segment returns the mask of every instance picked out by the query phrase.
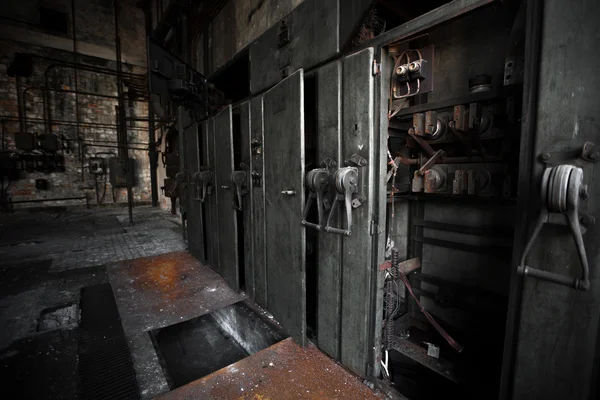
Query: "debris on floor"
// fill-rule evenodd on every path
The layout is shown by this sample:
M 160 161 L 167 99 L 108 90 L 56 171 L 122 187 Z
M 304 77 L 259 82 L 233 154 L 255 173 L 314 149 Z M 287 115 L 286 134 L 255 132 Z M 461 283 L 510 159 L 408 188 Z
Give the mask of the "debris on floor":
M 80 317 L 79 312 L 79 308 L 77 304 L 73 304 L 65 306 L 57 308 L 55 307 L 43 310 L 38 326 L 38 332 L 42 332 L 57 329 L 63 329 L 70 330 L 78 327 Z

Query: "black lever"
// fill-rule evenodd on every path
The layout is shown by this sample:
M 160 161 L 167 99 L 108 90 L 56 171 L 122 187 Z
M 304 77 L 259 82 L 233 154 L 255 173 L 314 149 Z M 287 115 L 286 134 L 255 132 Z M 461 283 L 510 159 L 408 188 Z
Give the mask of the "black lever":
M 193 181 L 196 182 L 196 187 L 201 186 L 201 193 L 198 197 L 197 190 L 196 188 L 196 193 L 195 200 L 200 200 L 198 201 L 204 202 L 207 194 L 210 194 L 212 190 L 212 186 L 213 176 L 212 172 L 208 170 L 205 170 L 197 172 L 193 175 Z
M 247 179 L 247 175 L 246 171 L 242 170 L 243 171 L 235 171 L 232 173 L 231 180 L 234 186 L 236 191 L 233 203 L 233 208 L 238 211 L 242 211 L 242 196 L 248 193 L 247 184 L 246 185 Z M 237 205 L 235 200 L 237 197 Z
M 336 171 L 334 178 L 335 186 L 338 193 L 335 197 L 326 225 L 325 230 L 327 232 L 349 236 L 351 235 L 352 223 L 352 195 L 358 192 L 357 184 L 358 180 L 358 169 L 354 167 L 344 167 Z M 332 227 L 331 224 L 332 217 L 335 213 L 339 201 L 344 203 L 346 210 L 347 229 Z
M 306 203 L 303 216 L 302 225 L 308 227 L 320 230 L 323 222 L 324 212 L 324 194 L 330 182 L 330 173 L 325 168 L 321 168 L 317 169 L 314 169 L 308 172 L 306 178 L 306 186 L 309 192 L 308 199 Z M 318 223 L 307 222 L 307 216 L 314 201 L 317 201 L 318 219 Z

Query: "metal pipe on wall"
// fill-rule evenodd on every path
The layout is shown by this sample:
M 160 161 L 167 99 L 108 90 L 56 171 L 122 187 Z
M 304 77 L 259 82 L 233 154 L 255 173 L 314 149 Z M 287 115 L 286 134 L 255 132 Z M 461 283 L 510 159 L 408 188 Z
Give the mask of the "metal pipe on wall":
M 74 64 L 66 62 L 62 62 L 58 61 L 57 63 L 49 65 L 46 69 L 44 73 L 44 84 L 45 88 L 49 88 L 49 80 L 48 75 L 51 70 L 58 67 L 67 68 L 71 68 L 82 71 L 86 71 L 116 76 L 118 72 L 108 69 L 78 64 Z M 47 133 L 51 133 L 52 122 L 52 116 L 50 104 L 50 101 L 48 97 L 48 93 L 46 93 L 46 96 L 44 96 L 46 107 L 46 118 L 48 122 Z M 122 76 L 127 76 L 131 78 L 137 77 L 140 78 L 144 76 L 142 75 L 135 76 L 137 75 L 129 73 L 123 73 L 121 70 Z M 54 60 L 54 59 L 43 57 L 39 58 Z
M 106 124 L 96 123 L 85 123 L 87 128 L 91 127 L 95 127 L 99 129 L 116 129 L 117 125 Z M 24 120 L 26 123 L 37 124 L 45 124 L 47 121 L 43 118 L 31 118 L 25 117 Z M 52 121 L 54 125 L 73 126 L 74 122 L 75 121 L 56 120 Z M 0 118 L 6 119 L 10 121 L 14 121 L 18 122 L 18 117 L 7 115 L 0 115 Z M 131 127 L 130 130 L 145 130 L 148 128 L 138 127 Z M 139 144 L 147 144 L 145 143 L 136 143 Z
M 149 141 L 148 139 L 149 151 L 150 174 L 151 182 L 151 198 L 153 207 L 158 207 L 158 187 L 157 176 L 158 158 L 158 154 L 156 150 L 156 138 L 155 131 L 154 114 L 149 105 L 148 110 L 148 117 L 149 121 L 148 123 Z
M 78 81 L 78 69 L 73 69 L 74 75 L 75 97 L 75 111 L 76 133 L 78 145 L 79 145 L 81 149 L 81 141 L 79 125 L 79 104 Z M 71 0 L 72 16 L 72 28 L 73 50 L 73 60 L 74 64 L 78 64 L 77 49 L 76 26 L 75 5 L 75 1 Z
M 40 86 L 29 86 L 23 90 L 23 100 L 26 101 L 25 95 L 27 91 L 32 90 L 40 90 L 42 91 L 47 90 L 52 92 L 65 93 L 73 93 L 73 94 L 77 93 L 80 95 L 85 95 L 94 97 L 98 97 L 110 99 L 118 99 L 118 96 L 102 94 L 99 93 L 85 92 L 65 89 L 47 88 Z M 143 102 L 147 103 L 150 101 L 143 99 L 132 99 L 132 101 L 137 102 Z M 135 120 L 146 121 L 145 119 L 138 118 Z
M 130 225 L 133 225 L 133 214 L 132 212 L 133 204 L 132 183 L 130 178 L 129 169 L 127 142 L 128 139 L 127 132 L 125 108 L 123 94 L 123 76 L 121 54 L 121 48 L 119 28 L 119 23 L 118 12 L 119 14 L 118 0 L 114 1 L 115 34 L 116 50 L 117 72 L 118 109 L 118 124 L 119 126 L 118 135 L 120 135 L 120 141 L 124 147 L 124 149 L 119 149 L 120 156 L 125 167 L 127 188 L 128 208 Z
M 16 77 L 16 84 L 17 102 L 17 106 L 20 132 L 24 132 L 26 130 L 25 123 L 23 119 L 24 111 L 24 106 L 23 101 L 24 97 L 24 93 L 21 93 L 20 88 L 20 83 L 21 81 L 20 76 L 17 72 Z

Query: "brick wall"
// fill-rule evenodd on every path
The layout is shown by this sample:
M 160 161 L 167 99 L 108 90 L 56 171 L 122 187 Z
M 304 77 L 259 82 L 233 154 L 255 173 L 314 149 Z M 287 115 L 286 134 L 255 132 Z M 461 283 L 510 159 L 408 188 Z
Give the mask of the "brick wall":
M 69 150 L 58 152 L 64 155 L 65 172 L 21 172 L 21 179 L 10 182 L 9 191 L 13 201 L 51 198 L 88 196 L 91 203 L 97 202 L 96 179 L 88 171 L 89 157 L 99 153 L 101 157 L 109 158 L 112 152 L 116 157 L 118 149 L 109 146 L 117 145 L 115 98 L 92 95 L 117 96 L 116 76 L 86 71 L 77 71 L 78 91 L 92 94 L 80 94 L 76 102 L 76 94 L 61 92 L 75 90 L 75 74 L 73 69 L 55 65 L 54 61 L 33 57 L 33 76 L 20 79 L 19 88 L 24 106 L 27 132 L 40 133 L 50 131 L 65 139 L 60 141 L 68 146 Z M 0 118 L 4 120 L 5 150 L 15 150 L 14 133 L 19 131 L 17 100 L 17 80 L 6 75 L 6 70 L 14 58 L 14 52 L 20 52 L 72 62 L 74 54 L 10 41 L 0 41 Z M 149 201 L 151 196 L 149 159 L 146 151 L 148 139 L 147 122 L 129 120 L 128 125 L 128 139 L 131 147 L 142 150 L 130 150 L 130 156 L 136 160 L 136 176 L 133 191 L 135 201 Z M 113 190 L 110 183 L 106 181 L 106 193 L 103 197 L 106 175 L 98 179 L 98 195 L 102 203 L 127 202 L 125 187 Z M 147 118 L 147 103 L 138 99 L 126 100 L 127 117 Z M 115 62 L 83 56 L 81 61 L 89 65 L 115 69 Z M 48 190 L 35 190 L 35 180 L 39 178 L 46 179 L 49 184 Z M 133 73 L 145 73 L 145 68 L 125 65 L 125 71 Z M 27 203 L 22 206 L 56 205 L 56 202 L 42 203 Z M 76 124 L 76 105 L 78 103 L 79 133 Z M 59 204 L 75 204 L 84 202 L 70 201 Z M 45 114 L 44 100 L 51 117 Z M 49 90 L 45 99 L 43 90 L 46 86 Z M 82 175 L 82 156 L 84 166 Z
M 113 1 L 95 0 L 75 3 L 74 20 L 71 0 L 24 0 L 17 2 L 2 2 L 0 13 L 4 18 L 0 23 L 0 84 L 0 118 L 3 122 L 3 151 L 15 151 L 14 133 L 19 131 L 17 94 L 21 94 L 27 132 L 40 134 L 49 132 L 59 135 L 68 149 L 59 151 L 64 156 L 65 172 L 22 171 L 20 178 L 9 183 L 8 191 L 13 201 L 87 196 L 91 203 L 127 202 L 126 188 L 112 188 L 106 176 L 95 177 L 88 171 L 89 157 L 99 156 L 107 159 L 118 154 L 116 122 L 117 88 L 115 75 L 78 70 L 76 86 L 74 70 L 49 59 L 73 62 L 73 30 L 77 39 L 78 61 L 86 65 L 115 70 L 115 33 Z M 133 189 L 134 202 L 146 202 L 151 200 L 150 169 L 147 149 L 148 137 L 147 121 L 133 121 L 133 118 L 148 118 L 148 104 L 133 95 L 126 103 L 128 123 L 129 156 L 135 159 L 135 185 Z M 136 74 L 145 74 L 146 44 L 143 13 L 136 0 L 119 0 L 119 21 L 123 60 L 134 64 L 124 64 L 125 71 Z M 7 76 L 6 71 L 13 60 L 16 52 L 33 54 L 33 76 L 19 80 Z M 42 25 L 41 8 L 49 8 L 66 14 L 69 28 L 64 32 L 52 31 Z M 20 206 L 34 206 L 83 204 L 82 200 L 61 202 L 27 203 Z M 48 190 L 36 190 L 35 179 L 46 179 L 49 185 Z M 76 95 L 68 92 L 76 89 L 89 93 Z

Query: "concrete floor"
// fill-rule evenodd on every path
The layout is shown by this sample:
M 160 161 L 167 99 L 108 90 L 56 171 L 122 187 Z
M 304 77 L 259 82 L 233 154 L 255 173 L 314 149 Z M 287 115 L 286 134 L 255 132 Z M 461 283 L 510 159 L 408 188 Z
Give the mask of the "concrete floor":
M 50 398 L 72 398 L 75 389 L 60 382 L 75 377 L 76 353 L 75 337 L 79 319 L 79 301 L 81 288 L 109 281 L 106 265 L 113 262 L 184 250 L 188 247 L 183 239 L 178 218 L 162 210 L 144 206 L 134 208 L 134 225 L 130 227 L 127 208 L 56 210 L 41 212 L 22 211 L 0 217 L 0 327 L 0 368 L 11 368 L 22 363 L 19 353 L 28 354 L 34 352 L 35 365 L 43 366 L 44 371 L 61 370 L 60 375 L 47 374 L 50 381 L 37 381 L 44 374 L 32 369 L 30 382 L 51 391 Z M 155 354 L 146 352 L 152 345 L 150 337 L 138 335 L 129 339 L 138 375 L 150 380 L 143 396 L 147 398 L 169 390 Z M 31 367 L 24 364 L 24 370 Z
M 77 398 L 80 333 L 87 328 L 79 326 L 81 289 L 110 282 L 131 357 L 140 397 L 148 399 L 164 394 L 170 398 L 308 398 L 382 398 L 381 394 L 375 394 L 358 379 L 314 347 L 301 348 L 289 339 L 257 352 L 231 365 L 170 392 L 169 381 L 152 335 L 162 328 L 190 321 L 209 313 L 217 314 L 247 296 L 230 288 L 218 274 L 183 250 L 187 248 L 177 219 L 165 211 L 148 207 L 134 208 L 134 225 L 130 227 L 126 208 L 36 212 L 21 212 L 0 218 L 0 327 L 0 372 L 3 394 L 9 393 L 8 398 L 42 398 L 65 399 Z M 267 312 L 246 301 L 263 320 L 280 327 Z M 252 322 L 252 328 L 241 336 L 253 337 L 256 327 Z M 239 331 L 227 332 L 227 340 Z M 179 346 L 186 351 L 180 339 Z

